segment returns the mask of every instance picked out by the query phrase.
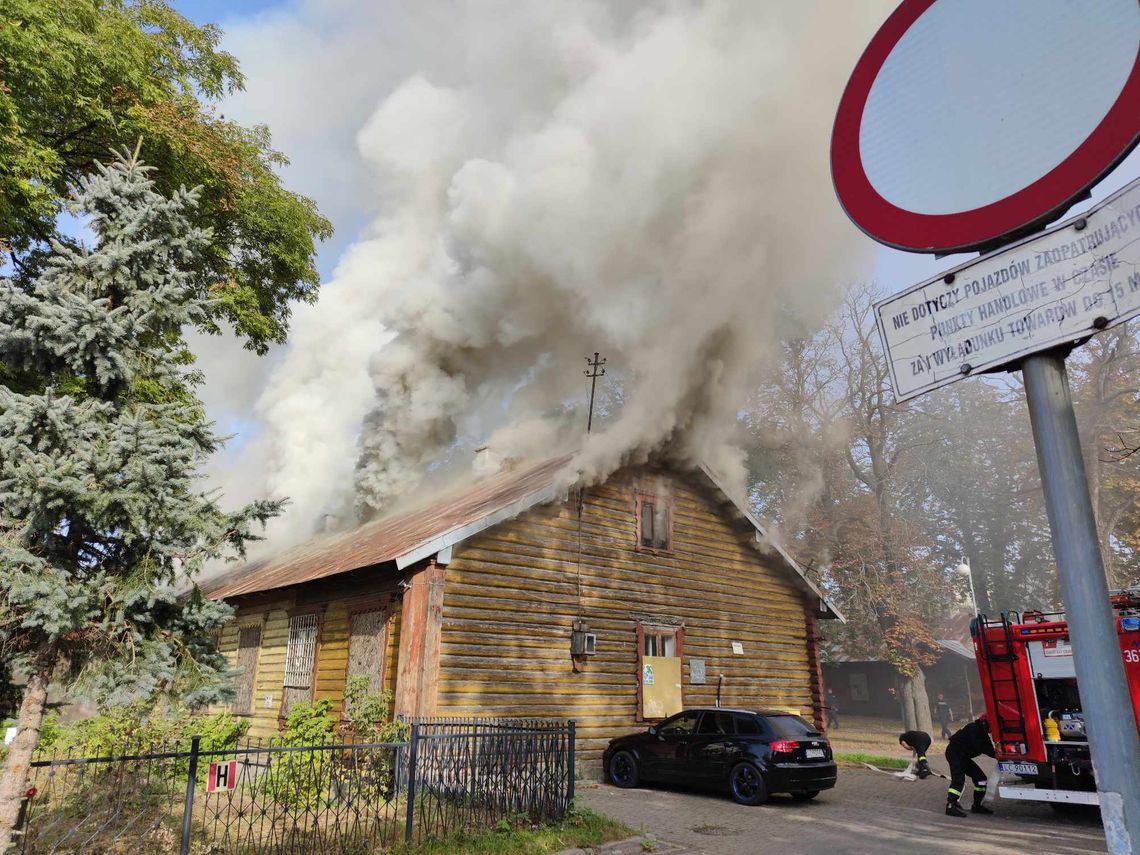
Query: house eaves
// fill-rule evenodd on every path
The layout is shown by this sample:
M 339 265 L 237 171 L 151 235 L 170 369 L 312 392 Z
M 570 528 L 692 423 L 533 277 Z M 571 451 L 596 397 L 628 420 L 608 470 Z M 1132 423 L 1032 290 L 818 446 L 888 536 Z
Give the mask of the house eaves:
M 782 559 L 785 564 L 795 575 L 802 588 L 819 599 L 820 611 L 825 617 L 829 615 L 843 623 L 847 622 L 846 618 L 827 595 L 809 578 L 804 570 L 780 544 L 769 536 L 763 525 L 756 518 L 747 507 L 733 497 L 707 465 L 701 464 L 700 470 L 716 488 L 723 495 L 731 502 L 735 509 L 750 525 L 754 530 L 755 547 L 762 552 L 773 549 Z

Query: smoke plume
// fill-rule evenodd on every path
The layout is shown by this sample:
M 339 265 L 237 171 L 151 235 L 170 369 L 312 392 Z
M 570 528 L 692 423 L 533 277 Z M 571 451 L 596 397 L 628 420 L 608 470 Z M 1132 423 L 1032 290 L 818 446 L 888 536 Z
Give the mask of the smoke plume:
M 499 457 L 547 455 L 569 444 L 582 447 L 575 469 L 588 481 L 658 451 L 712 465 L 733 488 L 744 493 L 743 455 L 734 444 L 738 413 L 778 355 L 780 339 L 809 331 L 832 311 L 840 283 L 851 280 L 861 242 L 834 200 L 827 164 L 830 125 L 847 73 L 891 3 L 759 3 L 749 0 L 631 4 L 568 1 L 420 3 L 425 19 L 446 21 L 430 48 L 410 57 L 400 83 L 375 93 L 377 105 L 356 136 L 378 213 L 358 241 L 345 252 L 314 310 L 297 314 L 290 348 L 277 365 L 256 407 L 264 430 L 246 454 L 268 492 L 294 499 L 286 529 L 303 534 L 321 513 L 350 518 L 353 501 L 365 515 L 388 508 L 452 451 L 488 441 Z M 621 402 L 584 444 L 584 356 L 598 350 L 621 379 Z

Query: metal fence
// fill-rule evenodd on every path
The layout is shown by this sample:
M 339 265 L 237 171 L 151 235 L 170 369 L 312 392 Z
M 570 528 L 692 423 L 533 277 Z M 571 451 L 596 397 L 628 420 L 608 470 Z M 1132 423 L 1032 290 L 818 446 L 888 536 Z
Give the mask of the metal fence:
M 24 853 L 200 853 L 206 855 L 273 853 L 375 853 L 428 838 L 488 827 L 502 819 L 522 817 L 537 822 L 561 819 L 573 798 L 574 722 L 481 719 L 413 720 L 408 742 L 298 746 L 253 742 L 218 750 L 203 750 L 197 737 L 183 750 L 136 750 L 105 757 L 54 757 L 34 760 L 21 821 L 20 844 Z

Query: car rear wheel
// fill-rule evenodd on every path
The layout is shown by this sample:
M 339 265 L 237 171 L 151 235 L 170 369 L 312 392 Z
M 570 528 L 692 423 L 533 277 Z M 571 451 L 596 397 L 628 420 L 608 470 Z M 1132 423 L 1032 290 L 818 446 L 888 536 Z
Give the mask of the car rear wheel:
M 629 751 L 622 750 L 614 754 L 610 759 L 608 773 L 610 782 L 614 785 L 621 788 L 632 788 L 638 785 L 640 778 L 636 760 Z
M 809 790 L 807 791 L 799 791 L 791 793 L 794 800 L 801 801 L 806 801 L 814 799 L 821 792 L 818 790 Z
M 737 803 L 751 806 L 761 804 L 767 800 L 768 794 L 767 788 L 758 769 L 750 763 L 738 763 L 732 770 L 729 777 L 731 795 Z

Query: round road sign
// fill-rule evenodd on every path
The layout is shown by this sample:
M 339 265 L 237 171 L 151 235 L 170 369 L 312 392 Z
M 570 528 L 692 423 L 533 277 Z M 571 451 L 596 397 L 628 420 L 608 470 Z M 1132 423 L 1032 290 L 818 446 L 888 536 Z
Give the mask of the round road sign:
M 878 31 L 857 64 L 841 100 L 832 137 L 831 166 L 836 193 L 849 217 L 873 239 L 902 250 L 943 253 L 982 248 L 1026 233 L 1059 216 L 1119 163 L 1140 139 L 1140 0 L 904 0 Z

